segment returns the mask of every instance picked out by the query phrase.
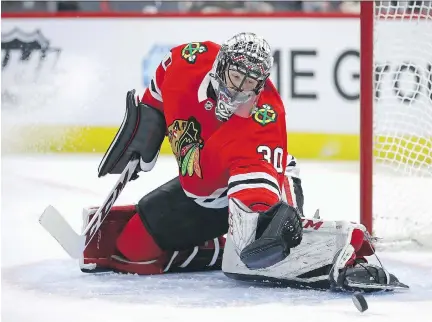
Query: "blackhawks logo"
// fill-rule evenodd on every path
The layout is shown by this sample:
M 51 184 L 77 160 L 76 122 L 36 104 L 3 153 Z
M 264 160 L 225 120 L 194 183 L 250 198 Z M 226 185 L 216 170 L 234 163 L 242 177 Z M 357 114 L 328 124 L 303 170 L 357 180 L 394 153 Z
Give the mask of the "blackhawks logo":
M 203 141 L 201 137 L 201 126 L 193 116 L 187 120 L 175 120 L 168 128 L 168 136 L 172 150 L 176 158 L 181 171 L 181 175 L 186 176 L 186 175 L 191 176 L 195 173 L 200 178 L 202 178 L 202 173 L 200 165 L 200 151 L 203 147 Z
M 254 121 L 255 121 L 261 125 L 264 126 L 270 123 L 275 122 L 277 118 L 277 114 L 274 110 L 272 106 L 267 104 L 265 104 L 260 107 L 258 107 L 253 116 Z
M 192 64 L 196 63 L 197 55 L 207 52 L 207 48 L 205 45 L 198 42 L 193 42 L 188 44 L 183 48 L 181 52 L 182 58 L 186 60 L 188 63 Z

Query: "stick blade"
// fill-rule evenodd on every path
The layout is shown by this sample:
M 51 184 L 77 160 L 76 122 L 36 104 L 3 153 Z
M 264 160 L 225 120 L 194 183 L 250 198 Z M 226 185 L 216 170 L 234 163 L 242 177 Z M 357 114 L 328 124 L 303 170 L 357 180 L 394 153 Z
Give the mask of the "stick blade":
M 84 245 L 85 241 L 85 237 L 77 234 L 69 224 L 63 217 L 57 209 L 50 205 L 46 208 L 42 214 L 39 219 L 39 223 L 54 237 L 67 253 L 73 258 L 78 259 L 83 256 Z

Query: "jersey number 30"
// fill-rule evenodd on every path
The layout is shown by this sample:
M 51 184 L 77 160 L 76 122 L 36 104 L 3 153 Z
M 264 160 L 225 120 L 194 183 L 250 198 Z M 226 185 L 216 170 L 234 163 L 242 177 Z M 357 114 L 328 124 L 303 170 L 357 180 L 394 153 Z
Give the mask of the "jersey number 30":
M 263 155 L 263 159 L 272 164 L 278 173 L 282 173 L 284 172 L 283 165 L 283 149 L 279 147 L 275 148 L 273 151 L 270 147 L 263 145 L 257 147 L 257 152 L 262 154 Z

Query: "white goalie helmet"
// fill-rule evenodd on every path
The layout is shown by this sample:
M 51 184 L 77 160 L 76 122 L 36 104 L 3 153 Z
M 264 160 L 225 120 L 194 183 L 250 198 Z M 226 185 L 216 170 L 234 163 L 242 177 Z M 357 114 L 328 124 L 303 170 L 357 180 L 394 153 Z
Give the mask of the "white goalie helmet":
M 234 114 L 244 117 L 249 117 L 252 112 L 260 93 L 263 89 L 266 81 L 270 74 L 271 69 L 273 65 L 273 59 L 271 49 L 267 41 L 253 33 L 248 33 L 244 32 L 235 35 L 222 45 L 214 63 L 211 73 L 211 82 L 216 94 L 217 100 L 215 111 L 217 119 L 221 121 L 226 121 Z

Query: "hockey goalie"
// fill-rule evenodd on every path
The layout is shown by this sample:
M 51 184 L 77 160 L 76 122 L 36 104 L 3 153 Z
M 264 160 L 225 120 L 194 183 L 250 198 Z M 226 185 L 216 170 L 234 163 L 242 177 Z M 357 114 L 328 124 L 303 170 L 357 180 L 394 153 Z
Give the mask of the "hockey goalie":
M 368 257 L 374 255 L 374 249 L 363 225 L 345 221 L 328 221 L 317 218 L 305 218 L 303 212 L 303 191 L 295 158 L 288 153 L 285 110 L 280 96 L 269 78 L 273 60 L 270 46 L 263 38 L 251 33 L 239 33 L 221 45 L 208 41 L 183 44 L 171 49 L 156 69 L 150 85 L 140 100 L 132 90 L 127 93 L 125 119 L 99 166 L 99 176 L 122 173 L 132 156 L 139 156 L 139 165 L 132 179 L 137 179 L 141 172 L 151 171 L 157 160 L 162 141 L 167 136 L 178 165 L 178 176 L 146 195 L 134 205 L 112 207 L 96 234 L 83 252 L 80 267 L 83 272 L 111 271 L 144 275 L 212 270 L 222 270 L 227 277 L 245 281 L 271 282 L 323 289 L 354 290 L 375 290 L 392 289 L 404 284 L 382 267 L 368 263 Z M 84 217 L 84 226 L 90 221 L 97 208 L 88 208 Z

